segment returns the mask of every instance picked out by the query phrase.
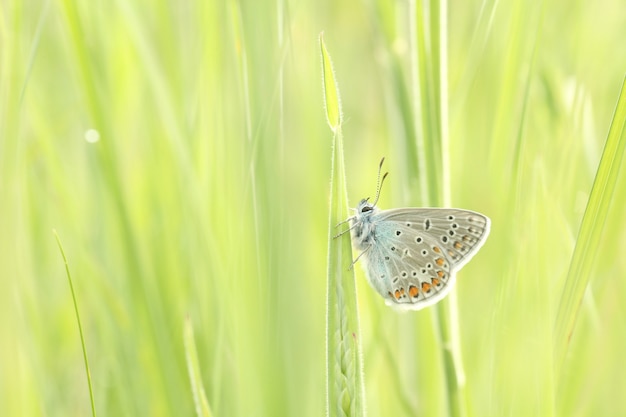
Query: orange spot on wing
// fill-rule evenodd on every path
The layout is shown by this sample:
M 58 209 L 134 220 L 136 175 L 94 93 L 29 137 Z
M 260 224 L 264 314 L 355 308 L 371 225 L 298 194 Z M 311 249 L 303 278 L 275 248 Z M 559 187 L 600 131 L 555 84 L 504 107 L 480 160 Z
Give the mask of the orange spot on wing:
M 456 249 L 460 249 L 464 246 L 458 241 L 457 240 L 454 244 L 454 246 Z
M 438 272 L 437 270 L 437 274 L 439 278 L 443 278 L 445 274 L 444 273 L 443 271 L 439 270 Z
M 400 288 L 400 292 L 401 296 L 404 296 L 405 292 L 404 288 Z
M 414 298 L 418 296 L 419 292 L 418 288 L 417 287 L 412 285 L 412 286 L 409 287 L 409 295 Z
M 442 258 L 437 258 L 435 261 L 436 264 L 440 266 L 442 266 L 444 263 L 444 259 Z
M 429 292 L 431 288 L 431 285 L 428 283 L 424 282 L 421 284 L 422 290 L 422 292 Z
M 436 246 L 434 246 L 433 249 L 434 252 L 439 253 L 441 252 L 440 248 Z
M 398 299 L 399 299 L 401 295 L 399 290 L 396 289 L 394 295 L 395 293 L 395 298 Z
M 433 285 L 438 286 L 439 286 L 440 282 L 437 278 L 432 278 L 432 280 L 431 280 Z

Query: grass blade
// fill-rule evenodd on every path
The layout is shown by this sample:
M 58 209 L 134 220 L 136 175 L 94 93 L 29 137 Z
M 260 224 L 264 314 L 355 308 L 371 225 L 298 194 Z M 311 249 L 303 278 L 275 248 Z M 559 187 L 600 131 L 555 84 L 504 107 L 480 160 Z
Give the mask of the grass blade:
M 327 120 L 333 132 L 330 208 L 328 238 L 327 307 L 326 340 L 327 356 L 326 360 L 327 374 L 327 416 L 365 416 L 362 348 L 356 294 L 356 283 L 354 273 L 350 266 L 352 262 L 352 255 L 350 239 L 348 233 L 336 238 L 334 237 L 338 232 L 334 226 L 348 217 L 346 184 L 343 151 L 343 140 L 341 128 L 341 109 L 338 89 L 335 80 L 330 57 L 320 34 L 320 43 L 323 67 L 323 81 Z
M 84 337 L 76 297 L 66 256 L 56 230 L 53 230 L 59 249 L 63 259 L 72 297 L 80 336 L 84 362 L 88 385 L 89 391 L 92 414 L 93 417 L 96 417 L 96 410 L 91 379 L 88 359 Z
M 342 118 L 340 97 L 335 78 L 334 71 L 330 57 L 323 41 L 323 34 L 320 34 L 320 44 L 322 56 L 323 85 L 324 91 L 324 99 L 327 121 L 332 131 L 336 133 L 336 130 L 341 128 Z
M 186 318 L 184 325 L 184 339 L 185 353 L 190 381 L 193 394 L 194 401 L 197 417 L 213 417 L 203 386 L 195 342 L 194 338 L 193 327 L 189 318 Z
M 411 31 L 414 41 L 414 54 L 418 57 L 412 60 L 414 103 L 418 148 L 421 152 L 417 156 L 422 170 L 413 174 L 421 177 L 422 195 L 428 196 L 421 204 L 450 207 L 450 187 L 448 131 L 447 42 L 447 0 L 434 0 L 427 2 L 427 8 L 422 0 L 414 0 L 411 4 Z M 449 415 L 457 417 L 468 415 L 464 378 L 464 372 L 460 347 L 460 340 L 456 297 L 452 294 L 434 309 L 437 326 L 438 338 L 442 352 L 442 361 Z
M 590 274 L 597 252 L 597 248 L 614 195 L 615 188 L 626 146 L 626 79 L 625 77 L 606 142 L 587 204 L 572 257 L 569 269 L 557 314 L 554 337 L 554 356 L 555 368 L 557 377 L 562 374 L 564 361 L 574 329 L 585 290 L 590 280 Z

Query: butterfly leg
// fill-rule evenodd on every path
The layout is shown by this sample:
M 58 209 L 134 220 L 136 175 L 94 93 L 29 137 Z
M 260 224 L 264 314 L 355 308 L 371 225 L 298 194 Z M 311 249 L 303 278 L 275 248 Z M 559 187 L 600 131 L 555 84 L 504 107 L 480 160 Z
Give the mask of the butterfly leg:
M 372 248 L 372 245 L 370 245 L 363 251 L 358 255 L 356 259 L 354 259 L 350 266 L 348 270 L 352 270 L 357 261 L 368 251 Z
M 334 226 L 337 227 L 338 227 L 343 224 L 347 223 L 352 220 L 355 219 L 356 216 L 352 216 L 346 219 L 347 220 L 342 221 L 339 223 Z
M 333 239 L 337 238 L 352 230 L 352 229 L 356 227 L 357 223 L 356 223 L 347 229 L 334 236 L 333 235 Z M 351 218 L 348 219 L 336 225 L 336 227 L 349 221 L 353 219 Z

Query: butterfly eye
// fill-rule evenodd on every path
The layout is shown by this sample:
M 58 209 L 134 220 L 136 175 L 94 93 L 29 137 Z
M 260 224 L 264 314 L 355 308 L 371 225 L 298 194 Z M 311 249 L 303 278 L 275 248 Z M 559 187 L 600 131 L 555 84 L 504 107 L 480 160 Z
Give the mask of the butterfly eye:
M 369 206 L 365 206 L 361 209 L 361 213 L 363 213 L 368 212 L 373 210 L 373 207 Z

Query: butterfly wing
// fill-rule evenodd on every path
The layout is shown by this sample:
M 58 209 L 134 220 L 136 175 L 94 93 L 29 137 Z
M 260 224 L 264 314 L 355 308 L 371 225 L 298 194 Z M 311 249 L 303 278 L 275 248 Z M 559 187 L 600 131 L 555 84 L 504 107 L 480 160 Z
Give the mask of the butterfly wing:
M 419 234 L 431 237 L 445 251 L 445 256 L 449 259 L 452 269 L 458 271 L 473 257 L 484 243 L 490 231 L 490 221 L 488 217 L 476 212 L 460 209 L 436 208 L 401 208 L 381 211 L 378 219 L 383 225 L 389 222 L 402 224 Z
M 376 219 L 372 221 L 376 226 L 371 247 L 367 251 L 365 259 L 368 281 L 385 299 L 387 304 L 404 309 L 417 310 L 434 304 L 446 296 L 454 285 L 456 272 L 477 252 L 489 233 L 489 219 L 481 214 L 465 210 L 455 209 L 404 208 L 382 211 L 376 214 Z

